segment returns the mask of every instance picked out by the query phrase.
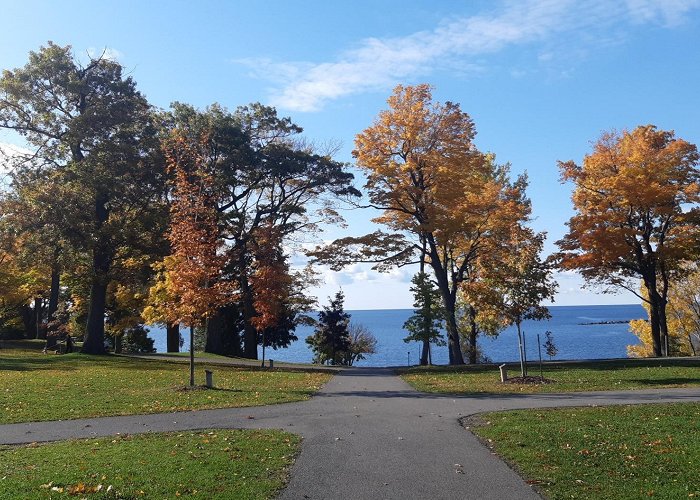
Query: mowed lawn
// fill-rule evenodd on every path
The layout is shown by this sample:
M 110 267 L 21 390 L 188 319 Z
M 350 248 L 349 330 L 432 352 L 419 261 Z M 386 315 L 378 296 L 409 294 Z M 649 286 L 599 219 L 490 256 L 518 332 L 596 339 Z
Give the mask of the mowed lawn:
M 330 378 L 329 374 L 313 372 L 249 369 L 201 364 L 196 366 L 197 384 L 204 384 L 204 368 L 214 371 L 215 389 L 183 390 L 189 380 L 189 366 L 185 363 L 146 360 L 114 356 L 92 356 L 80 354 L 48 355 L 26 350 L 0 350 L 0 423 L 53 420 L 100 416 L 138 414 L 197 409 L 252 406 L 306 400 Z
M 0 499 L 82 498 L 128 499 L 145 498 L 167 498 L 190 497 L 212 499 L 228 499 L 232 498 L 261 499 L 273 498 L 286 482 L 288 471 L 299 448 L 300 437 L 280 431 L 219 430 L 191 431 L 176 433 L 159 433 L 80 440 L 25 446 L 0 446 Z
M 645 498 L 676 499 L 700 497 L 700 403 L 678 403 L 631 406 L 512 411 L 482 415 L 470 423 L 470 429 L 517 469 L 528 483 L 533 485 L 549 499 L 634 499 Z
M 494 365 L 451 367 L 421 367 L 400 370 L 403 379 L 420 391 L 457 394 L 492 393 L 547 393 L 610 390 L 624 390 L 700 386 L 700 361 L 696 359 L 642 360 L 631 359 L 615 361 L 548 363 L 544 364 L 543 371 L 544 377 L 554 382 L 547 384 L 515 384 L 501 383 L 498 367 Z M 518 364 L 508 364 L 509 377 L 518 376 L 521 372 Z M 528 375 L 539 376 L 540 371 L 538 366 L 530 366 Z

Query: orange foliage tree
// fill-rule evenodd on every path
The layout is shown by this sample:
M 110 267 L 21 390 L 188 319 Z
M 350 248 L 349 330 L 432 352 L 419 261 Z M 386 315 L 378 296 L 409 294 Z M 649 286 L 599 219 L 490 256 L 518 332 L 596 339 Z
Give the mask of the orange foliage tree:
M 283 233 L 280 228 L 268 223 L 257 228 L 256 232 L 253 271 L 250 277 L 250 282 L 253 292 L 254 299 L 253 303 L 256 314 L 251 321 L 261 336 L 262 352 L 262 362 L 260 366 L 264 366 L 265 358 L 266 338 L 265 331 L 278 325 L 286 311 L 285 309 L 289 301 L 292 278 L 289 272 L 289 267 L 282 246 Z
M 381 210 L 382 214 L 373 220 L 393 230 L 393 235 L 380 231 L 358 238 L 343 238 L 313 254 L 317 259 L 338 268 L 351 262 L 374 262 L 379 270 L 425 260 L 433 272 L 444 303 L 450 364 L 464 364 L 455 311 L 458 291 L 486 240 L 493 235 L 497 226 L 505 221 L 526 219 L 530 209 L 527 203 L 512 203 L 516 198 L 508 191 L 524 189 L 524 183 L 509 184 L 506 169 L 496 166 L 493 156 L 480 153 L 473 144 L 475 132 L 471 118 L 456 104 L 449 102 L 442 104 L 433 102 L 430 85 L 398 86 L 388 101 L 389 109 L 381 112 L 373 125 L 357 135 L 353 154 L 367 177 L 366 187 L 372 207 Z
M 221 279 L 222 269 L 226 261 L 219 251 L 221 240 L 217 225 L 217 213 L 211 200 L 213 188 L 213 176 L 204 167 L 204 159 L 207 155 L 205 138 L 194 144 L 176 130 L 164 143 L 167 164 L 174 180 L 171 208 L 171 221 L 168 236 L 171 246 L 171 255 L 165 259 L 165 281 L 169 288 L 168 293 L 163 295 L 169 302 L 163 309 L 168 323 L 181 323 L 190 327 L 190 352 L 193 352 L 193 329 L 204 324 L 206 320 L 218 307 L 235 299 L 234 288 L 229 280 Z M 194 385 L 192 370 L 189 385 Z
M 622 287 L 632 292 L 649 305 L 649 316 L 654 356 L 668 355 L 668 331 L 666 317 L 666 306 L 671 282 L 682 274 L 683 262 L 696 257 L 700 235 L 700 212 L 694 205 L 700 201 L 700 183 L 699 158 L 696 146 L 674 136 L 672 131 L 658 130 L 654 125 L 639 126 L 631 132 L 606 133 L 594 144 L 592 153 L 585 156 L 581 166 L 571 161 L 559 163 L 563 181 L 572 181 L 575 187 L 572 199 L 576 213 L 568 222 L 569 232 L 558 243 L 561 249 L 559 256 L 561 268 L 578 270 L 590 284 L 606 286 L 606 291 Z M 640 277 L 647 293 L 641 294 L 637 291 L 636 282 Z

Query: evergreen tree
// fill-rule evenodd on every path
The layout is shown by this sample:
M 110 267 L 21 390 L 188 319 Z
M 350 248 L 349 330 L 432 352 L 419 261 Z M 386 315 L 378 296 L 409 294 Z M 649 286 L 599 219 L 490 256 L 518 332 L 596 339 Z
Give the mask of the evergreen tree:
M 346 352 L 350 350 L 351 344 L 349 328 L 350 315 L 343 310 L 344 294 L 339 290 L 328 306 L 325 306 L 319 314 L 319 319 L 313 335 L 308 337 L 306 341 L 314 352 L 314 363 L 323 364 L 343 364 Z
M 439 345 L 444 345 L 445 343 L 440 332 L 443 324 L 444 310 L 439 290 L 435 286 L 426 272 L 419 272 L 413 277 L 411 290 L 414 295 L 414 314 L 404 323 L 403 328 L 410 333 L 403 341 L 408 343 L 412 341 L 433 343 Z M 428 364 L 428 358 L 421 356 L 421 365 Z

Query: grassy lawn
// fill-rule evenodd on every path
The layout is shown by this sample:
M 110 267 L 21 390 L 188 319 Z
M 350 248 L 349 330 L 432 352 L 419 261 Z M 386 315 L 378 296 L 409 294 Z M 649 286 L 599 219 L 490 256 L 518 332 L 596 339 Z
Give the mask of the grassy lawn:
M 700 362 L 693 360 L 670 359 L 666 360 L 631 360 L 596 362 L 566 363 L 548 363 L 543 366 L 544 377 L 555 381 L 554 383 L 537 385 L 523 384 L 501 384 L 498 367 L 493 365 L 488 366 L 440 367 L 419 367 L 400 371 L 403 378 L 419 391 L 430 392 L 462 394 L 485 393 L 542 393 L 660 388 L 695 386 L 700 385 Z M 507 369 L 510 376 L 520 375 L 519 365 L 509 364 Z M 540 375 L 539 367 L 529 367 L 529 375 Z
M 308 398 L 330 378 L 328 374 L 312 372 L 286 371 L 282 369 L 264 370 L 197 364 L 196 369 L 197 383 L 204 384 L 204 368 L 214 370 L 215 390 L 181 390 L 189 381 L 189 369 L 187 364 L 164 361 L 144 360 L 113 356 L 91 356 L 79 354 L 45 355 L 23 350 L 0 350 L 0 423 L 65 419 L 99 416 L 137 414 L 210 408 L 254 406 L 303 400 Z
M 227 499 L 234 498 L 259 499 L 272 498 L 284 485 L 288 470 L 299 447 L 300 437 L 280 431 L 215 430 L 177 433 L 161 433 L 71 441 L 20 447 L 0 447 L 0 498 L 101 498 L 110 499 L 198 497 Z
M 555 499 L 571 498 L 592 499 L 635 499 L 649 497 L 673 499 L 700 497 L 700 403 L 679 403 L 673 404 L 544 410 L 526 410 L 487 414 L 480 417 L 481 423 L 474 423 L 471 429 L 517 469 L 529 483 L 535 485 L 545 496 Z

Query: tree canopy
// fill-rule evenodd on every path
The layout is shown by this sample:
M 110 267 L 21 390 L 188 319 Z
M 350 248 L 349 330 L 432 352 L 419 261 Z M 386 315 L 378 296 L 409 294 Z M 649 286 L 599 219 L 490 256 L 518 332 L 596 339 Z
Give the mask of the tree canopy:
M 576 213 L 568 222 L 569 231 L 558 243 L 561 249 L 559 256 L 561 268 L 577 270 L 592 284 L 607 286 L 609 291 L 622 287 L 638 295 L 649 307 L 653 352 L 658 356 L 667 353 L 666 306 L 670 284 L 683 269 L 683 262 L 697 258 L 700 239 L 700 181 L 699 158 L 696 146 L 676 137 L 672 131 L 658 130 L 654 125 L 645 125 L 631 131 L 605 133 L 594 145 L 591 153 L 585 156 L 581 166 L 571 161 L 559 163 L 562 180 L 573 182 L 575 186 L 572 199 Z M 636 283 L 641 278 L 646 291 L 644 295 L 638 294 Z

